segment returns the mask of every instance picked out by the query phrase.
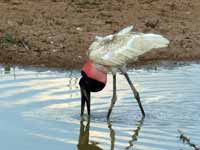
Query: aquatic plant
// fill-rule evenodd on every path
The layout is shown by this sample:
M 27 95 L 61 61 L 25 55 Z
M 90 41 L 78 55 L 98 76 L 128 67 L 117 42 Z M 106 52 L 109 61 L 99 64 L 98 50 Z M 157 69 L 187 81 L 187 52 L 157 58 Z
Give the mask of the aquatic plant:
M 178 131 L 180 134 L 179 139 L 184 143 L 189 145 L 189 146 L 194 148 L 194 150 L 200 150 L 200 147 L 191 142 L 190 138 L 185 135 L 181 130 L 178 130 Z

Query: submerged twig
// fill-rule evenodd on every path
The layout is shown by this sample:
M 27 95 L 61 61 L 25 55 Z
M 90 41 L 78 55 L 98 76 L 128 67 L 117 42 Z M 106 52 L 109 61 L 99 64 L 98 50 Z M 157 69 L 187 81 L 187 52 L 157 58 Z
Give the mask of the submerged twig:
M 200 147 L 191 142 L 190 138 L 183 134 L 184 133 L 180 130 L 177 131 L 181 134 L 180 135 L 179 137 L 182 142 L 189 145 L 190 146 L 194 148 L 194 150 L 200 150 Z

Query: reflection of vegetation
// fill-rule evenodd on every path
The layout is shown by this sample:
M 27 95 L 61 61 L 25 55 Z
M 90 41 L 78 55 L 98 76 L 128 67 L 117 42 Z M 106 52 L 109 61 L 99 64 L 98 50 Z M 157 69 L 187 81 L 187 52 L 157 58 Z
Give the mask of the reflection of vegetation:
M 132 130 L 134 131 L 132 137 L 131 135 L 131 140 L 129 142 L 129 146 L 126 147 L 126 149 L 130 149 L 133 145 L 133 142 L 137 141 L 137 137 L 139 136 L 139 132 L 143 124 L 144 118 L 143 116 L 140 121 L 139 120 L 136 128 L 137 129 Z
M 12 75 L 13 75 L 14 79 L 16 79 L 15 68 L 15 67 L 10 65 L 6 65 L 4 66 L 3 64 L 2 68 L 0 65 L 0 75 L 9 75 L 7 74 Z
M 180 135 L 179 137 L 182 142 L 189 145 L 189 146 L 194 148 L 194 150 L 200 150 L 200 147 L 199 147 L 193 143 L 191 142 L 190 138 L 183 134 L 184 133 L 180 130 L 177 131 L 181 134 Z
M 68 78 L 69 78 L 67 85 L 66 85 L 70 91 L 72 91 L 74 88 L 74 86 L 77 90 L 79 88 L 78 84 L 77 84 L 79 80 L 79 77 L 78 76 L 74 76 L 75 72 L 74 74 L 73 70 L 69 70 L 68 72 L 70 73 L 65 76 Z M 73 92 L 70 92 L 70 97 L 72 97 L 73 93 Z
M 98 147 L 96 143 L 94 142 L 89 141 L 89 137 L 90 123 L 90 118 L 88 118 L 87 123 L 85 128 L 83 117 L 82 120 L 80 122 L 80 129 L 79 142 L 77 146 L 78 148 L 78 150 L 103 150 L 99 147 Z
M 5 74 L 10 74 L 11 69 L 12 68 L 8 65 L 4 67 L 4 70 Z

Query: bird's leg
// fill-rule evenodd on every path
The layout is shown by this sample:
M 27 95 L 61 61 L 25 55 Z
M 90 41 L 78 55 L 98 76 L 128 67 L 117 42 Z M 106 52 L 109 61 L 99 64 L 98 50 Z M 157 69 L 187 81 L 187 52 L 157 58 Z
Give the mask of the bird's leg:
M 116 90 L 116 74 L 113 74 L 113 95 L 111 100 L 111 104 L 108 111 L 107 118 L 108 120 L 112 111 L 112 109 L 117 99 Z
M 88 115 L 90 116 L 90 92 L 86 92 L 87 96 L 86 100 L 87 108 Z
M 81 117 L 84 113 L 84 111 L 86 99 L 84 90 L 81 86 Z
M 123 73 L 129 84 L 132 90 L 136 100 L 137 100 L 139 106 L 143 116 L 145 116 L 145 113 L 141 103 L 139 93 L 138 92 L 131 81 L 128 75 L 125 71 L 122 70 L 124 69 L 120 69 L 122 73 Z

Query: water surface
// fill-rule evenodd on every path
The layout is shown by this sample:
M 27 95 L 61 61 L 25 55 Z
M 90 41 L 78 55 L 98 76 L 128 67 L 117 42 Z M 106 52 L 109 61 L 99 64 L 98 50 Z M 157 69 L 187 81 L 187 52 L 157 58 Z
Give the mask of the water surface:
M 18 149 L 23 150 L 30 149 L 45 150 L 43 149 L 54 150 L 62 150 L 91 149 L 96 150 L 100 149 L 111 150 L 121 150 L 125 149 L 132 150 L 192 150 L 193 148 L 184 143 L 179 139 L 180 133 L 177 131 L 180 130 L 190 138 L 191 142 L 200 145 L 200 103 L 199 99 L 200 95 L 200 64 L 191 64 L 187 65 L 170 67 L 159 67 L 156 69 L 144 69 L 130 70 L 129 73 L 131 79 L 140 93 L 141 99 L 146 113 L 146 117 L 142 118 L 140 111 L 129 87 L 124 77 L 118 73 L 117 78 L 117 93 L 118 99 L 112 113 L 110 121 L 105 120 L 112 95 L 112 77 L 109 73 L 108 80 L 108 84 L 102 92 L 92 93 L 91 111 L 92 115 L 90 119 L 85 115 L 83 120 L 80 116 L 80 95 L 78 83 L 80 76 L 79 71 L 73 70 L 69 71 L 52 69 L 36 68 L 6 67 L 2 65 L 0 68 L 0 137 L 1 149 L 8 150 Z

